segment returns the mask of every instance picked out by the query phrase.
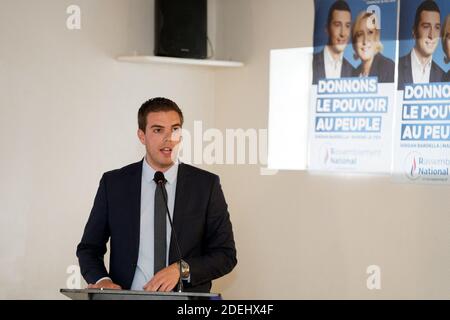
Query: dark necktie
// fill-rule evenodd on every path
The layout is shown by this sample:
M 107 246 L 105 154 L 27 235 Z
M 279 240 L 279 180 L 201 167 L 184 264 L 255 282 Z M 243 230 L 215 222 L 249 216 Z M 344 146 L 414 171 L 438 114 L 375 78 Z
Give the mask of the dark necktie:
M 167 193 L 165 187 L 165 180 L 164 183 L 160 185 L 156 185 L 155 196 L 154 219 L 154 274 L 166 267 L 166 251 L 167 246 L 166 241 L 167 237 L 166 236 L 167 229 L 166 228 L 166 206 L 164 201 L 163 192 L 166 200 L 167 198 Z

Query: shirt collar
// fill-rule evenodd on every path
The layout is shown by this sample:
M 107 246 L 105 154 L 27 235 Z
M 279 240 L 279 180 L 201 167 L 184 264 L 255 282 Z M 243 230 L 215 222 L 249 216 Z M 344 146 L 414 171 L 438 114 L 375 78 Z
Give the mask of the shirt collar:
M 326 45 L 324 49 L 325 57 L 326 59 L 335 63 L 339 63 L 343 61 L 343 56 L 344 56 L 343 52 L 340 54 L 338 59 L 336 61 L 331 54 L 330 50 L 328 45 Z
M 426 64 L 422 64 L 418 57 L 416 53 L 416 49 L 414 48 L 411 53 L 413 62 L 414 62 L 419 66 L 422 68 L 431 68 L 432 60 L 432 58 L 430 59 L 429 60 Z
M 164 171 L 164 176 L 167 181 L 168 184 L 174 184 L 176 180 L 178 171 L 179 163 L 177 159 L 174 164 L 170 167 L 170 169 L 165 172 Z M 146 182 L 151 183 L 149 182 L 153 182 L 154 176 L 156 172 L 156 170 L 151 167 L 148 163 L 146 159 L 147 158 L 144 158 L 143 163 L 143 176 Z

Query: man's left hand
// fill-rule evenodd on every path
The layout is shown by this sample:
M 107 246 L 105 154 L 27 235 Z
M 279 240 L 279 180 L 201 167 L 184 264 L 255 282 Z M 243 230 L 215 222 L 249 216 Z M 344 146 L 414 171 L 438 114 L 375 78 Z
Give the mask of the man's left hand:
M 172 291 L 179 282 L 180 274 L 178 263 L 175 263 L 159 271 L 143 288 L 146 291 L 150 291 L 154 292 L 158 291 L 163 292 L 168 292 Z

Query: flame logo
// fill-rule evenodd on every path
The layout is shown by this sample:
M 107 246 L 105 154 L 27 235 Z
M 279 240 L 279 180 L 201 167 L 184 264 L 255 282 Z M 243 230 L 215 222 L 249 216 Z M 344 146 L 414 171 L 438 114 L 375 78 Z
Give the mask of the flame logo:
M 325 154 L 324 161 L 325 164 L 329 163 L 328 162 L 330 157 L 329 150 L 327 147 Z
M 413 159 L 411 169 L 411 173 L 410 171 L 411 177 L 414 177 L 414 175 L 416 171 L 417 168 L 416 159 L 414 156 Z
M 421 176 L 418 169 L 419 165 L 417 161 L 423 156 L 421 154 L 416 152 L 412 152 L 405 158 L 404 163 L 404 173 L 407 178 L 411 180 L 416 180 L 420 178 Z

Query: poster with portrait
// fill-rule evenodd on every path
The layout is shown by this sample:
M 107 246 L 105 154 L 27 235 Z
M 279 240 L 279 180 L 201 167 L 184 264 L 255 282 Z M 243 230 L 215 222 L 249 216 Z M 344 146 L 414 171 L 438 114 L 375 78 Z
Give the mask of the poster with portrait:
M 369 173 L 389 174 L 391 170 L 392 146 L 392 132 L 396 87 L 395 83 L 398 0 L 315 0 L 315 17 L 312 89 L 310 106 L 309 151 L 308 168 L 313 171 Z
M 450 58 L 450 0 L 409 0 L 401 1 L 400 12 L 398 79 L 397 106 L 394 130 L 394 155 L 393 167 L 394 179 L 401 182 L 444 184 L 450 183 L 449 179 L 450 157 L 450 84 L 449 80 Z

